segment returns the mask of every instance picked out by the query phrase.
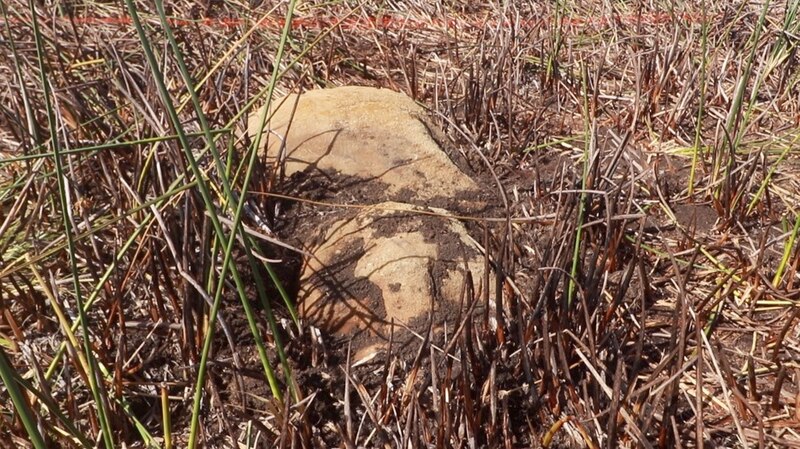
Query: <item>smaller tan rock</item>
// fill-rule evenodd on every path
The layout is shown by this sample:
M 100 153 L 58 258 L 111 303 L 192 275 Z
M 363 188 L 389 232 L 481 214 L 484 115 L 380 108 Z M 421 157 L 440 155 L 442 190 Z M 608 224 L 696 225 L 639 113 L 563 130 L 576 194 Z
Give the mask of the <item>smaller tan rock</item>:
M 422 215 L 414 212 L 424 210 L 446 215 L 444 210 L 387 202 L 364 209 L 353 218 L 337 222 L 326 231 L 321 246 L 312 250 L 315 257 L 308 261 L 301 276 L 301 289 L 298 299 L 300 313 L 307 321 L 328 332 L 341 337 L 361 337 L 361 347 L 388 340 L 390 322 L 416 327 L 415 331 L 424 333 L 428 314 L 433 306 L 436 324 L 453 319 L 457 314 L 466 270 L 470 270 L 476 283 L 483 279 L 484 261 L 477 247 L 469 238 L 464 225 L 456 220 Z
M 293 94 L 271 103 L 277 109 L 268 125 L 272 132 L 264 134 L 264 141 L 269 140 L 268 145 L 263 149 L 269 162 L 278 157 L 283 140 L 286 152 L 285 167 L 287 176 L 302 171 L 309 171 L 314 176 L 345 175 L 380 184 L 381 188 L 373 190 L 381 197 L 374 198 L 375 202 L 392 201 L 423 203 L 434 198 L 453 198 L 478 191 L 478 185 L 457 167 L 433 139 L 423 121 L 424 111 L 408 96 L 390 90 L 356 86 L 348 86 L 329 89 L 312 90 L 299 95 Z M 252 115 L 247 129 L 251 137 L 256 136 L 262 111 Z

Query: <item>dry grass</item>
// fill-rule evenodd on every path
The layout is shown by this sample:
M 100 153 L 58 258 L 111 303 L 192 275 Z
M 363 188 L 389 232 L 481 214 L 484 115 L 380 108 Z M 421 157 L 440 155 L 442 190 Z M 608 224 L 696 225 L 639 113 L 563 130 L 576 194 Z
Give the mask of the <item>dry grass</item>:
M 565 2 L 506 5 L 478 2 L 301 2 L 284 60 L 274 61 L 285 3 L 172 3 L 168 10 L 204 112 L 225 153 L 245 147 L 232 133 L 247 102 L 267 86 L 275 63 L 285 70 L 275 93 L 347 84 L 377 85 L 405 92 L 430 109 L 433 118 L 472 161 L 482 152 L 503 183 L 512 217 L 554 215 L 553 223 L 489 227 L 488 254 L 500 274 L 489 299 L 502 298 L 482 319 L 464 321 L 441 354 L 423 341 L 415 361 L 388 356 L 386 364 L 359 370 L 346 363 L 347 347 L 320 346 L 311 329 L 295 329 L 285 308 L 275 301 L 302 402 L 272 399 L 232 287 L 225 294 L 201 414 L 202 444 L 209 447 L 492 447 L 800 447 L 798 304 L 798 141 L 800 134 L 797 1 L 757 4 L 707 1 L 674 3 Z M 97 365 L 106 368 L 98 388 L 117 445 L 141 446 L 149 434 L 157 446 L 185 446 L 195 379 L 210 310 L 201 292 L 222 258 L 194 180 L 124 6 L 101 3 L 37 6 L 51 95 L 44 88 L 28 4 L 3 1 L 0 73 L 0 341 L 19 378 L 26 379 L 27 402 L 48 445 L 69 447 L 100 440 L 101 424 L 80 344 L 86 334 L 69 326 L 77 318 L 75 284 L 89 301 L 87 337 Z M 188 98 L 154 8 L 138 4 L 174 102 L 188 105 Z M 4 389 L 0 409 L 0 445 L 26 447 L 31 441 Z M 54 139 L 62 147 L 69 218 L 76 244 L 70 261 L 52 146 Z M 179 112 L 196 156 L 206 145 L 190 104 Z M 213 185 L 221 177 L 207 154 L 199 159 Z M 262 333 L 275 364 L 275 332 Z M 53 106 L 54 128 L 48 127 L 47 105 Z M 260 310 L 260 329 L 269 328 Z

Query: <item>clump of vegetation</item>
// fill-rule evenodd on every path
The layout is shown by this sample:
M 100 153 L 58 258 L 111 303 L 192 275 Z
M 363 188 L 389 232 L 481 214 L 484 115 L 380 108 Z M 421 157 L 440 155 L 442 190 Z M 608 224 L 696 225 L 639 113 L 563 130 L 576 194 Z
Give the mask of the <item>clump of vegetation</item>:
M 796 446 L 797 401 L 799 184 L 797 179 L 799 126 L 797 53 L 800 1 L 731 4 L 706 0 L 634 5 L 569 1 L 526 5 L 473 2 L 161 2 L 35 4 L 13 1 L 0 3 L 0 74 L 0 327 L 0 433 L 7 445 L 23 447 L 360 447 L 735 447 Z M 349 84 L 380 86 L 404 92 L 428 108 L 432 119 L 475 167 L 498 181 L 505 216 L 483 222 L 483 246 L 498 278 L 465 284 L 465 307 L 484 307 L 448 333 L 444 348 L 423 337 L 413 360 L 389 352 L 380 363 L 354 366 L 345 343 L 331 341 L 298 319 L 281 253 L 271 241 L 291 239 L 293 231 L 271 195 L 283 187 L 238 130 L 256 107 L 287 92 Z

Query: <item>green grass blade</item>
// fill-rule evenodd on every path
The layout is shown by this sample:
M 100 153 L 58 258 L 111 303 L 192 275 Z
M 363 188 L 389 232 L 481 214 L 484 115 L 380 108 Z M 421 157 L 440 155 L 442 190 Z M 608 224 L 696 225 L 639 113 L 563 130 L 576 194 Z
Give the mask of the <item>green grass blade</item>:
M 236 242 L 234 236 L 227 237 L 222 228 L 206 181 L 191 150 L 191 148 L 164 81 L 164 77 L 160 70 L 149 40 L 145 33 L 136 8 L 131 0 L 126 0 L 126 5 L 139 38 L 148 64 L 153 74 L 162 102 L 177 133 L 182 147 L 192 172 L 196 179 L 198 190 L 202 198 L 216 234 L 216 238 L 220 240 L 225 249 L 225 253 L 220 276 L 224 277 L 231 264 L 233 244 Z M 208 329 L 202 349 L 201 358 L 198 368 L 193 404 L 188 447 L 193 448 L 197 446 L 197 438 L 200 406 L 207 368 L 211 344 L 213 338 L 217 314 L 221 306 L 223 282 L 219 280 L 210 312 L 208 322 Z M 243 292 L 242 283 L 234 265 L 232 273 L 241 297 Z
M 698 109 L 696 119 L 694 145 L 687 188 L 689 197 L 693 196 L 697 168 L 699 161 L 699 157 L 703 143 L 702 132 L 703 121 L 705 116 L 705 99 L 707 91 L 707 73 L 709 60 L 708 49 L 709 27 L 709 21 L 706 12 L 706 5 L 705 0 L 702 0 L 701 4 L 702 16 L 701 41 L 701 49 L 700 51 L 702 60 L 700 70 L 699 78 L 700 92 L 698 102 Z
M 798 233 L 800 230 L 800 213 L 797 216 L 789 238 L 784 247 L 784 252 L 775 274 L 772 284 L 774 288 L 778 288 L 789 263 L 792 252 L 796 251 L 795 244 Z
M 580 251 L 582 240 L 582 233 L 585 216 L 585 209 L 587 198 L 588 179 L 591 162 L 590 157 L 592 143 L 594 125 L 592 121 L 589 102 L 589 83 L 587 69 L 585 64 L 582 69 L 582 89 L 584 124 L 584 140 L 583 165 L 581 181 L 581 191 L 578 206 L 578 212 L 575 241 L 573 251 L 568 288 L 567 305 L 569 308 L 573 302 L 577 287 L 576 281 L 580 264 Z
M 237 206 L 233 212 L 234 223 L 230 232 L 244 236 L 240 225 L 246 199 L 246 195 L 239 195 L 238 201 L 232 189 L 227 174 L 230 165 L 224 167 L 221 160 L 220 154 L 195 90 L 194 84 L 186 66 L 179 46 L 170 28 L 163 5 L 163 1 L 157 0 L 156 4 L 157 10 L 181 74 L 188 91 L 194 108 L 204 134 L 223 185 L 225 204 L 230 205 L 235 201 Z M 248 298 L 244 295 L 240 295 L 250 329 L 255 341 L 264 371 L 274 395 L 280 398 L 280 388 L 269 361 L 264 343 Z M 254 159 L 251 158 L 243 185 L 243 190 L 246 191 L 253 173 Z M 258 284 L 263 283 L 256 267 L 254 258 L 248 257 L 253 274 Z M 270 312 L 267 316 L 275 336 L 279 334 L 274 318 Z M 291 374 L 287 359 L 283 355 L 281 359 L 287 378 Z M 278 60 L 282 59 L 282 44 L 279 48 Z M 283 353 L 282 346 L 279 341 L 277 345 L 279 353 Z M 245 246 L 245 253 L 250 256 L 251 249 Z M 265 297 L 265 291 L 259 290 L 260 296 Z
M 714 171 L 714 178 L 720 175 L 724 178 L 728 176 L 734 163 L 734 155 L 740 143 L 749 119 L 753 101 L 751 101 L 746 111 L 743 114 L 744 100 L 748 83 L 752 75 L 754 62 L 758 51 L 758 42 L 762 33 L 770 1 L 764 3 L 761 14 L 751 37 L 751 50 L 746 61 L 744 70 L 738 81 L 733 102 L 727 117 L 725 127 L 726 135 L 729 136 L 727 163 L 723 169 L 722 164 L 723 158 L 722 146 L 718 149 L 718 153 L 715 158 Z M 724 182 L 717 190 L 718 195 L 723 191 Z M 751 98 L 755 97 L 757 86 L 752 93 Z M 733 210 L 733 204 L 729 204 L 729 208 Z
M 177 139 L 177 135 L 168 135 L 164 136 L 156 136 L 144 139 L 138 139 L 127 141 L 118 141 L 100 144 L 67 149 L 60 152 L 61 156 L 86 153 L 90 156 L 94 156 L 99 152 L 104 150 L 121 149 L 137 145 L 147 145 L 155 143 L 171 141 Z M 37 160 L 43 158 L 51 158 L 54 156 L 52 152 L 35 152 L 37 153 L 16 157 L 0 159 L 0 166 L 12 163 L 19 162 Z M 215 129 L 209 131 L 216 136 L 229 133 L 227 129 Z M 198 137 L 205 134 L 200 132 L 186 134 L 189 137 Z
M 220 277 L 224 277 L 226 273 L 230 269 L 241 299 L 246 300 L 244 287 L 235 265 L 231 263 L 233 246 L 235 242 L 233 235 L 227 237 L 222 228 L 213 203 L 208 186 L 193 154 L 159 68 L 150 43 L 144 31 L 135 6 L 131 0 L 126 0 L 127 8 L 142 45 L 148 65 L 153 73 L 156 84 L 164 106 L 175 128 L 193 174 L 196 178 L 198 190 L 204 202 L 217 237 L 225 249 Z M 218 281 L 213 303 L 209 317 L 209 327 L 203 346 L 200 363 L 198 369 L 190 428 L 189 447 L 195 447 L 197 443 L 200 405 L 216 318 L 221 305 L 222 293 L 224 282 Z M 273 394 L 278 400 L 282 401 L 280 390 L 273 390 Z M 241 207 L 234 218 L 237 224 L 241 219 Z
M 87 377 L 97 413 L 104 443 L 109 449 L 114 447 L 112 432 L 102 385 L 100 378 L 97 374 L 97 366 L 90 340 L 91 336 L 89 332 L 88 318 L 85 314 L 78 271 L 78 264 L 67 195 L 67 187 L 65 183 L 65 175 L 60 153 L 61 149 L 53 106 L 51 102 L 51 92 L 42 34 L 39 29 L 37 12 L 34 2 L 30 0 L 29 7 L 32 17 L 32 24 L 36 46 L 38 63 L 50 134 L 50 142 L 56 169 L 58 191 L 67 244 L 77 311 L 82 334 L 83 349 L 87 362 Z
M 37 424 L 25 398 L 23 393 L 20 389 L 17 380 L 17 373 L 11 365 L 6 355 L 4 350 L 0 347 L 0 377 L 5 385 L 9 395 L 26 430 L 34 448 L 39 449 L 43 449 L 47 448 L 44 438 L 39 431 Z

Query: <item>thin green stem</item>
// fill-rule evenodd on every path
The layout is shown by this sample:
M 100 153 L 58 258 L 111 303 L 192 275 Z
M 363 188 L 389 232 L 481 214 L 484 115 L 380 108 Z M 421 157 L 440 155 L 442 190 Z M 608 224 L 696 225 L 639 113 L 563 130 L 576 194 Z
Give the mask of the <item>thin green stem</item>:
M 56 169 L 57 183 L 61 209 L 69 257 L 78 318 L 81 327 L 83 348 L 87 362 L 87 377 L 95 405 L 103 438 L 106 448 L 111 449 L 114 445 L 111 428 L 102 387 L 101 377 L 97 375 L 97 365 L 90 341 L 91 336 L 89 330 L 88 320 L 84 308 L 78 271 L 78 264 L 69 207 L 67 187 L 65 181 L 66 177 L 61 158 L 61 147 L 59 142 L 55 115 L 51 101 L 51 91 L 42 36 L 39 29 L 37 12 L 33 0 L 29 0 L 29 8 L 31 12 L 34 38 L 36 43 L 37 57 L 50 135 L 50 142 Z
M 47 446 L 38 428 L 37 423 L 25 397 L 17 382 L 18 375 L 7 358 L 5 352 L 0 347 L 0 378 L 3 382 L 21 421 L 27 432 L 33 446 L 37 449 L 45 449 Z
M 702 136 L 702 130 L 705 113 L 705 100 L 707 89 L 706 83 L 708 64 L 708 40 L 709 22 L 707 16 L 705 0 L 701 0 L 701 6 L 702 14 L 701 57 L 700 78 L 699 82 L 700 88 L 698 110 L 696 118 L 694 146 L 692 154 L 692 160 L 688 183 L 688 196 L 693 196 L 697 166 L 699 162 L 699 155 L 701 151 L 703 139 Z
M 589 84 L 587 67 L 583 64 L 582 69 L 583 112 L 584 118 L 584 138 L 583 169 L 581 183 L 581 190 L 578 208 L 578 215 L 577 219 L 575 241 L 573 250 L 572 263 L 570 271 L 570 278 L 568 287 L 567 306 L 571 307 L 577 287 L 576 281 L 580 264 L 580 250 L 581 246 L 583 225 L 585 218 L 585 209 L 588 196 L 586 192 L 591 161 L 591 155 L 593 127 L 589 101 Z

